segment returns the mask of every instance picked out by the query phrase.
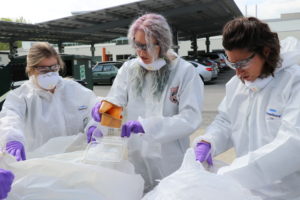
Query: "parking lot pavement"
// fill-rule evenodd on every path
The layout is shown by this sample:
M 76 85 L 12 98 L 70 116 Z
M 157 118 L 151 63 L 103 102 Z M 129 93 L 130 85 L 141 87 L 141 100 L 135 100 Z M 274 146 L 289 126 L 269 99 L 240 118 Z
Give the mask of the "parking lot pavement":
M 191 144 L 194 139 L 194 138 L 204 134 L 205 130 L 211 123 L 214 119 L 217 113 L 217 110 L 218 106 L 222 100 L 225 95 L 225 85 L 230 78 L 234 75 L 234 71 L 230 69 L 226 69 L 220 73 L 219 74 L 218 78 L 212 82 L 205 85 L 204 92 L 204 99 L 203 116 L 203 120 L 201 125 L 199 129 L 192 134 L 190 138 Z M 217 156 L 215 159 L 220 160 L 229 164 L 235 157 L 235 153 L 233 149 L 231 149 Z
M 234 75 L 234 71 L 230 69 L 225 70 L 218 74 L 219 75 L 217 79 L 209 83 L 204 86 L 204 99 L 203 116 L 203 120 L 201 125 L 199 129 L 192 134 L 189 141 L 193 141 L 194 138 L 200 135 L 204 134 L 206 127 L 212 122 L 215 117 L 217 113 L 217 108 L 218 106 L 225 94 L 225 85 L 228 80 Z M 233 149 L 231 149 L 216 157 L 216 159 L 221 160 L 227 163 L 231 163 L 235 156 Z M 94 92 L 95 92 L 97 96 L 103 96 L 103 97 L 107 95 L 111 86 L 109 85 L 94 85 Z

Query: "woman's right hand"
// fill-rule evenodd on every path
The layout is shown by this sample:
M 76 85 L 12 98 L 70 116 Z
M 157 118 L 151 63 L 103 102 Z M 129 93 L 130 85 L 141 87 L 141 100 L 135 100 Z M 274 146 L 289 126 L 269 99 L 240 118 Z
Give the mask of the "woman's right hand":
M 207 142 L 203 141 L 200 141 L 196 146 L 194 150 L 195 152 L 196 160 L 202 162 L 206 161 L 208 164 L 208 165 L 212 166 L 213 164 L 211 153 L 211 144 Z

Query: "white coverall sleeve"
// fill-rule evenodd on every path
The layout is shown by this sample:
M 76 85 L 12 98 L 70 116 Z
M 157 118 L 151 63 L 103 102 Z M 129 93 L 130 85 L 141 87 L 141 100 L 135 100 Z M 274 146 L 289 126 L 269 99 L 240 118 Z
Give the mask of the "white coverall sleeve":
M 5 101 L 3 105 L 2 110 L 0 114 L 0 129 L 1 139 L 5 140 L 4 141 L 0 141 L 6 143 L 10 141 L 18 141 L 24 144 L 25 140 L 23 131 L 25 126 L 24 126 L 26 114 L 27 105 L 24 98 L 23 99 L 21 93 L 20 95 L 21 90 L 17 89 L 9 92 Z
M 142 136 L 146 139 L 154 140 L 161 143 L 166 143 L 183 137 L 187 137 L 193 133 L 199 127 L 202 119 L 203 94 L 204 90 L 203 83 L 196 72 L 192 70 L 186 70 L 186 71 L 182 85 L 180 87 L 178 95 L 179 97 L 179 105 L 178 114 L 171 116 L 158 116 L 141 119 L 139 119 L 146 133 Z
M 294 87 L 294 88 L 288 101 L 286 104 L 287 105 L 282 115 L 282 122 L 277 135 L 273 141 L 256 150 L 234 160 L 232 164 L 226 167 L 221 168 L 217 173 L 220 174 L 228 175 L 238 180 L 244 186 L 251 189 L 256 188 L 273 183 L 275 181 L 280 180 L 285 177 L 292 174 L 300 169 L 300 159 L 299 155 L 300 149 L 300 93 L 298 92 L 300 89 L 300 81 Z
M 197 146 L 195 145 L 202 140 L 204 140 L 210 143 L 211 145 L 212 150 L 212 154 L 215 156 L 219 154 L 224 152 L 229 149 L 233 146 L 231 139 L 231 127 L 230 129 L 231 124 L 229 120 L 229 118 L 227 114 L 227 105 L 226 96 L 225 96 L 220 104 L 218 108 L 218 113 L 212 124 L 208 126 L 204 135 L 202 136 L 197 137 L 193 142 L 193 146 Z
M 128 71 L 126 70 L 129 70 L 127 65 L 131 65 L 127 62 L 122 65 L 122 66 L 118 71 L 117 75 L 114 81 L 109 93 L 108 94 L 104 99 L 114 104 L 119 106 L 126 107 L 128 99 Z

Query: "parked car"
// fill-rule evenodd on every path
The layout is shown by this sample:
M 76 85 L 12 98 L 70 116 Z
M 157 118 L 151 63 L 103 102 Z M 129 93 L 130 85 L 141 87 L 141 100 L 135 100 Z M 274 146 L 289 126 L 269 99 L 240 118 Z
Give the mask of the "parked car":
M 97 63 L 92 69 L 93 82 L 94 84 L 98 83 L 107 84 L 112 84 L 117 74 L 119 68 L 117 66 L 121 67 L 118 64 L 110 62 L 100 62 L 102 63 Z
M 205 66 L 214 68 L 215 73 L 213 73 L 213 77 L 212 78 L 214 79 L 218 77 L 218 74 L 220 70 L 218 66 L 218 63 L 211 59 L 203 57 L 204 58 L 200 58 L 193 60 Z
M 209 53 L 202 54 L 199 56 L 212 60 L 218 64 L 218 67 L 220 71 L 224 69 L 226 67 L 225 58 L 224 60 L 225 56 L 223 53 L 211 52 Z
M 106 64 L 112 64 L 119 69 L 120 69 L 123 64 L 123 62 L 117 61 L 105 61 L 103 62 L 96 62 L 98 63 L 94 66 L 101 64 L 99 65 Z
M 128 60 L 130 60 L 138 57 L 135 55 L 131 55 L 128 57 Z
M 187 61 L 189 62 L 195 67 L 197 72 L 201 78 L 204 83 L 208 82 L 214 79 L 215 75 L 216 73 L 217 75 L 217 72 L 213 67 L 207 66 L 204 65 L 194 61 Z

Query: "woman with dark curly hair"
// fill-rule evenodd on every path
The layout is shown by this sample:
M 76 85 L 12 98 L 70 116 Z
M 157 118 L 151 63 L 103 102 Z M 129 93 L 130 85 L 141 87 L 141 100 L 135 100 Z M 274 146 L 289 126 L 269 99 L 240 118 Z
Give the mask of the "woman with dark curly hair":
M 277 34 L 271 31 L 268 25 L 253 17 L 241 17 L 228 22 L 223 29 L 223 44 L 227 57 L 227 65 L 236 71 L 236 75 L 226 84 L 226 95 L 219 107 L 219 113 L 212 124 L 207 129 L 205 135 L 194 140 L 196 159 L 202 162 L 207 162 L 211 165 L 213 164 L 212 157 L 217 155 L 233 147 L 236 152 L 237 157 L 231 165 L 221 168 L 217 173 L 232 177 L 255 194 L 266 200 L 284 200 L 299 199 L 300 195 L 299 187 L 300 183 L 300 102 L 300 42 L 296 39 L 291 37 L 279 42 Z

